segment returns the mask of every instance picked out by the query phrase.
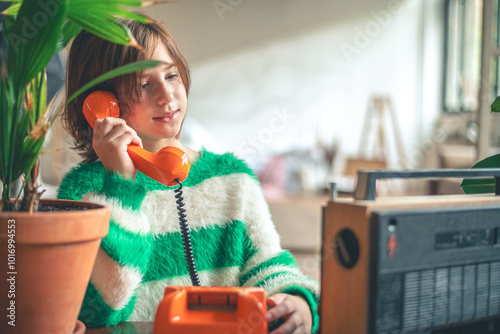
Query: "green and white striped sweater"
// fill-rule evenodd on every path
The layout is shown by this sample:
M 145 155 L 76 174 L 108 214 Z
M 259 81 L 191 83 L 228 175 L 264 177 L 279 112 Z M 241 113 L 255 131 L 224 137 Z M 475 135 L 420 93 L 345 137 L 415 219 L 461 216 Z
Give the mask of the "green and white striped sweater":
M 167 187 L 138 172 L 135 181 L 123 179 L 119 174 L 107 172 L 99 161 L 91 164 L 81 164 L 70 171 L 64 178 L 59 189 L 58 198 L 90 201 L 105 204 L 111 208 L 110 232 L 102 241 L 80 314 L 80 319 L 89 327 L 109 326 L 125 321 L 152 321 L 158 304 L 162 299 L 165 287 L 169 285 L 191 285 L 182 243 L 175 200 L 174 187 Z M 309 303 L 313 316 L 313 333 L 318 327 L 318 283 L 303 275 L 299 270 L 292 255 L 287 251 L 281 249 L 279 237 L 273 224 L 257 178 L 246 164 L 231 154 L 220 155 L 202 150 L 199 159 L 193 163 L 189 176 L 183 184 L 185 206 L 190 228 L 194 254 L 202 286 L 262 286 L 268 296 L 277 293 L 285 293 L 302 296 Z

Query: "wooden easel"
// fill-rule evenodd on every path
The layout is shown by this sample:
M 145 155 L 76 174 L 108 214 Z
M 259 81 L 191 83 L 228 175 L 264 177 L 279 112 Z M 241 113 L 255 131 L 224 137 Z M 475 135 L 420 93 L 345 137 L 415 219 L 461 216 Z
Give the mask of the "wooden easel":
M 382 95 L 374 95 L 370 97 L 364 121 L 360 144 L 357 157 L 352 157 L 347 160 L 344 175 L 351 176 L 356 176 L 358 170 L 365 169 L 369 169 L 378 170 L 387 168 L 386 152 L 386 135 L 384 125 L 386 112 L 391 120 L 397 151 L 399 161 L 403 161 L 405 156 L 402 142 L 402 138 L 399 129 L 392 101 L 388 96 Z M 377 133 L 374 141 L 369 137 L 374 129 Z M 372 151 L 370 155 L 370 144 L 373 142 Z

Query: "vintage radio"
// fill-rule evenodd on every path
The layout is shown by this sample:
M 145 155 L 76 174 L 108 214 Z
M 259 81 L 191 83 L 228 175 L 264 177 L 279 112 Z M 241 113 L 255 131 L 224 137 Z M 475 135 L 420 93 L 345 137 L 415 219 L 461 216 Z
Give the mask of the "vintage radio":
M 492 176 L 499 181 L 500 171 L 486 170 L 426 170 L 409 172 L 363 171 L 358 174 L 358 183 L 354 198 L 344 198 L 332 199 L 323 210 L 323 233 L 321 287 L 321 332 L 327 334 L 455 333 L 500 333 L 500 196 L 490 195 L 467 195 L 375 198 L 375 180 L 382 178 L 418 178 Z

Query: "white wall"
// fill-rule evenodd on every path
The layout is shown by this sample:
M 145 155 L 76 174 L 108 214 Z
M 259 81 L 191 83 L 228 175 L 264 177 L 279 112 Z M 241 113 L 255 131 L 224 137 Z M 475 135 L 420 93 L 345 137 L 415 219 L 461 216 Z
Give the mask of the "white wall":
M 394 103 L 405 152 L 406 167 L 417 168 L 419 161 L 415 154 L 419 151 L 419 143 L 432 134 L 433 125 L 440 112 L 444 16 L 443 1 L 421 0 L 395 1 L 352 1 L 353 7 L 345 8 L 345 2 L 299 1 L 258 1 L 254 2 L 219 0 L 234 9 L 217 12 L 214 8 L 215 0 L 201 5 L 206 12 L 200 16 L 201 9 L 194 14 L 196 22 L 189 20 L 190 30 L 172 7 L 164 6 L 166 24 L 191 61 L 193 83 L 189 101 L 189 115 L 202 125 L 212 135 L 213 145 L 203 144 L 209 149 L 220 151 L 234 151 L 258 168 L 264 156 L 296 149 L 314 149 L 319 139 L 328 143 L 339 142 L 343 157 L 357 154 L 363 122 L 370 95 L 375 93 L 389 95 Z M 294 25 L 300 17 L 296 8 L 308 4 L 306 23 L 303 30 Z M 394 135 L 389 130 L 387 137 L 390 144 L 388 151 L 393 166 L 397 166 Z M 265 26 L 270 37 L 255 41 L 255 35 L 262 34 L 255 26 Z M 290 25 L 290 32 L 284 32 L 282 26 Z M 314 15 L 318 16 L 319 24 L 313 25 Z M 200 37 L 191 32 L 199 29 Z M 184 16 L 190 12 L 183 7 Z M 387 119 L 386 128 L 392 127 Z

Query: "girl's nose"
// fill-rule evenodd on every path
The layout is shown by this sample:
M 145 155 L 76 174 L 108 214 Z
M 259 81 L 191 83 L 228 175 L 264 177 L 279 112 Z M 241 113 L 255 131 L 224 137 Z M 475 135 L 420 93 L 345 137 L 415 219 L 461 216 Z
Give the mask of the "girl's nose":
M 173 91 L 173 89 L 170 84 L 164 83 L 160 85 L 159 86 L 157 90 L 157 103 L 161 105 L 167 104 L 173 101 L 174 96 Z

